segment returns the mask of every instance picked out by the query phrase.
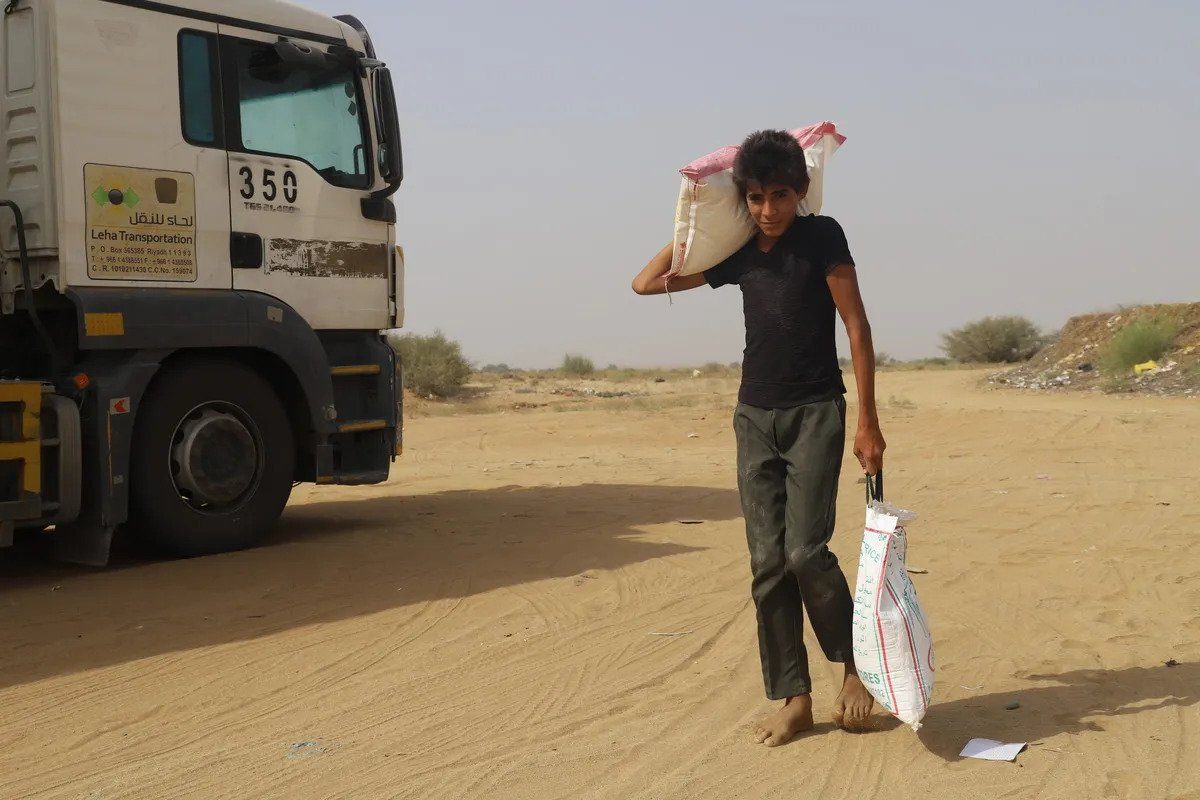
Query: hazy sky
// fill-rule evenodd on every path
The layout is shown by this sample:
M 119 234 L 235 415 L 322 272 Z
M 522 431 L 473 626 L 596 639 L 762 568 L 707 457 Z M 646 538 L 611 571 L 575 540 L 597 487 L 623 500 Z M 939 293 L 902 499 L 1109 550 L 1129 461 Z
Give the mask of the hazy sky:
M 1200 300 L 1200 2 L 836 3 L 674 1 L 409 3 L 392 0 L 300 0 L 329 14 L 352 12 L 365 21 L 396 77 L 406 150 L 406 181 L 398 196 L 400 240 L 407 252 L 407 329 L 420 333 L 439 328 L 460 341 L 472 361 L 536 367 L 557 365 L 565 351 L 587 354 L 599 364 L 671 365 L 738 360 L 742 348 L 741 300 L 736 288 L 696 290 L 667 299 L 637 297 L 628 288 L 633 275 L 670 239 L 681 165 L 760 127 L 795 127 L 831 118 L 849 138 L 827 171 L 824 213 L 837 217 L 849 235 L 878 349 L 903 358 L 938 354 L 941 332 L 984 315 L 1018 313 L 1054 329 L 1072 315 L 1124 303 Z

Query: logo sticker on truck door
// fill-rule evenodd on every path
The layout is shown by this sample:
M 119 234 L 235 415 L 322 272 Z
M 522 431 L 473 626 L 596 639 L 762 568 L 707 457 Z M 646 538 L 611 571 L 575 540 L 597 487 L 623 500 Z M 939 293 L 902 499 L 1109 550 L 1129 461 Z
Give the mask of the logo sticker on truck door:
M 88 276 L 94 279 L 191 282 L 197 279 L 195 191 L 193 174 L 188 173 L 93 164 L 85 164 Z

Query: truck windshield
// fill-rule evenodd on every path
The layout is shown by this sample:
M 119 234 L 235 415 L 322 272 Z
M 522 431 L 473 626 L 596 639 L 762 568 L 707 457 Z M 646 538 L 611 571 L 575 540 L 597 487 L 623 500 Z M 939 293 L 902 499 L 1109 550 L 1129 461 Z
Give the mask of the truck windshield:
M 241 40 L 235 42 L 238 104 L 242 148 L 248 151 L 293 156 L 309 163 L 331 184 L 353 188 L 367 188 L 371 181 L 364 137 L 363 115 L 357 79 L 351 69 L 332 66 L 318 70 L 283 63 L 271 45 Z

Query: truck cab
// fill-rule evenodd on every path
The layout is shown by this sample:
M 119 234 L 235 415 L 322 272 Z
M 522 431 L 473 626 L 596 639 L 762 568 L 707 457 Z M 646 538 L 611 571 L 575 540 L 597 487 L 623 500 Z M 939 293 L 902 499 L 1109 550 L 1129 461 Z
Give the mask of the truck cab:
M 400 136 L 391 74 L 377 56 L 366 28 L 353 17 L 330 18 L 278 0 L 11 0 L 3 19 L 0 201 L 0 546 L 20 527 L 44 532 L 62 559 L 102 565 L 115 530 L 124 525 L 153 548 L 176 555 L 198 555 L 251 546 L 275 524 L 295 483 L 356 484 L 382 482 L 402 445 L 402 382 L 394 354 L 382 333 L 403 323 L 403 258 L 395 239 L 396 212 L 391 197 L 403 181 Z

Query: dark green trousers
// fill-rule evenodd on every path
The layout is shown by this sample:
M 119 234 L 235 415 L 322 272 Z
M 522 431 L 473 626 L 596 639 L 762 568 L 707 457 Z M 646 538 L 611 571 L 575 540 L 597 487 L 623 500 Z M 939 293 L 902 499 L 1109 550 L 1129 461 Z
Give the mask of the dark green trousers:
M 814 632 L 828 660 L 844 663 L 852 659 L 852 597 L 836 556 L 827 548 L 834 529 L 838 481 L 845 444 L 845 400 L 839 398 L 786 409 L 765 409 L 739 404 L 733 417 L 737 443 L 738 484 L 746 527 L 752 574 L 752 596 L 756 606 L 760 652 L 766 693 L 770 699 L 782 699 L 811 692 L 811 682 L 803 636 L 803 609 L 807 610 Z

